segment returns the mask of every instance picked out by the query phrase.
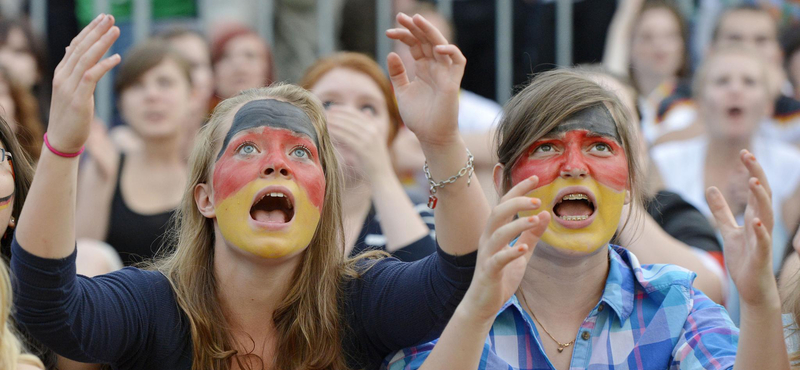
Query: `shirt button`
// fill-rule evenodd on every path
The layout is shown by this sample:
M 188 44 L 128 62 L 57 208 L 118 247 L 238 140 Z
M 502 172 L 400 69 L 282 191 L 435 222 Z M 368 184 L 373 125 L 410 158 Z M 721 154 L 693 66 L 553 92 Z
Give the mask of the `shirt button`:
M 604 304 L 600 304 L 598 307 L 598 312 L 602 312 L 604 308 Z
M 584 340 L 588 340 L 590 338 L 590 334 L 589 331 L 585 331 L 581 334 L 581 338 Z

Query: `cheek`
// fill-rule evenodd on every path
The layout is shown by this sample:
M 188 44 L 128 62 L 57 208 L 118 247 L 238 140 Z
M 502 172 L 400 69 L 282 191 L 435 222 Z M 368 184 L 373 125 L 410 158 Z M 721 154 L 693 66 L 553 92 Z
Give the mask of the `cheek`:
M 537 188 L 551 183 L 560 175 L 560 169 L 563 159 L 558 158 L 554 158 L 546 160 L 533 160 L 527 157 L 518 161 L 518 163 L 511 169 L 511 181 L 513 186 L 526 179 L 534 175 L 536 175 L 539 179 Z
M 299 184 L 307 193 L 312 204 L 321 211 L 323 205 L 326 187 L 325 178 L 322 169 L 316 165 L 304 164 L 293 167 L 293 171 Z
M 213 176 L 213 186 L 215 203 L 219 203 L 238 191 L 247 184 L 256 179 L 260 172 L 258 161 L 239 161 L 229 157 L 223 156 L 216 164 Z
M 599 182 L 617 191 L 621 191 L 627 189 L 629 172 L 626 158 L 623 154 L 606 158 L 595 158 L 589 157 L 586 161 L 588 167 L 591 175 Z

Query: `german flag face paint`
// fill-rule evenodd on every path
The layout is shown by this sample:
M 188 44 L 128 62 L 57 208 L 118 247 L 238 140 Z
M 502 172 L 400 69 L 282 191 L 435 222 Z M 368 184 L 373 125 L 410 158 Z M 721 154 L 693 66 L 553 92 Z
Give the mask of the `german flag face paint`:
M 511 172 L 512 185 L 534 175 L 539 177 L 539 186 L 527 195 L 541 199 L 543 205 L 538 210 L 520 213 L 521 218 L 547 211 L 553 216 L 541 240 L 557 248 L 580 252 L 590 253 L 607 244 L 617 229 L 628 186 L 628 173 L 627 160 L 612 117 L 604 106 L 581 111 L 532 144 L 527 151 L 514 165 Z
M 14 198 L 15 192 L 12 192 L 10 195 L 0 198 L 0 211 L 1 211 L 7 208 L 11 205 L 13 204 L 13 200 Z
M 308 116 L 301 110 L 291 104 L 271 99 L 252 101 L 242 106 L 235 116 L 230 130 L 226 136 L 216 162 L 213 175 L 213 197 L 217 222 L 224 239 L 241 249 L 264 258 L 279 258 L 304 250 L 313 238 L 320 218 L 325 192 L 325 179 L 318 153 L 316 132 Z

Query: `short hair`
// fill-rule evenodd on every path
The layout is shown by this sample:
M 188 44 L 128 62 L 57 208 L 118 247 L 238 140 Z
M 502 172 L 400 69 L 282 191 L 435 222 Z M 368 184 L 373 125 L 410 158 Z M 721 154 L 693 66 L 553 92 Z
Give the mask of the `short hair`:
M 773 21 L 775 33 L 778 34 L 778 26 L 771 14 L 766 8 L 756 4 L 741 4 L 736 6 L 728 8 L 721 13 L 718 18 L 713 29 L 712 38 L 712 44 L 716 43 L 720 33 L 722 24 L 726 17 L 733 13 L 746 11 L 760 13 L 767 16 L 771 20 Z
M 350 69 L 366 75 L 378 85 L 386 101 L 387 109 L 390 121 L 388 144 L 392 143 L 400 127 L 402 122 L 393 89 L 391 83 L 379 65 L 370 57 L 364 54 L 352 52 L 340 52 L 320 59 L 307 69 L 301 80 L 300 85 L 305 88 L 310 90 L 321 78 L 332 70 L 338 68 Z
M 186 80 L 192 86 L 191 71 L 191 65 L 184 55 L 176 50 L 164 40 L 156 39 L 149 39 L 136 46 L 128 52 L 120 67 L 115 80 L 114 89 L 115 94 L 119 97 L 123 91 L 136 83 L 146 72 L 160 64 L 165 60 L 169 60 L 173 61 L 177 64 Z
M 276 81 L 275 65 L 273 61 L 271 46 L 257 33 L 251 29 L 240 25 L 236 25 L 226 29 L 227 30 L 213 37 L 210 46 L 212 67 L 216 65 L 221 60 L 225 53 L 225 49 L 228 43 L 234 39 L 243 36 L 253 36 L 258 38 L 262 43 L 266 51 L 267 77 L 267 81 L 262 81 L 263 86 L 268 86 Z

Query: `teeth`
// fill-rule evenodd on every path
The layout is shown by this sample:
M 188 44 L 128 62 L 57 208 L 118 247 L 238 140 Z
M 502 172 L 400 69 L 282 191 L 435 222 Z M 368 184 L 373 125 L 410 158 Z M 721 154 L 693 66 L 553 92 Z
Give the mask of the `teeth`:
M 275 192 L 273 193 L 269 193 L 268 196 L 273 197 L 284 197 L 286 196 L 282 193 L 279 193 Z
M 589 216 L 588 216 L 582 215 L 584 216 L 560 216 L 563 220 L 570 221 L 580 221 L 588 219 Z
M 564 200 L 588 200 L 588 197 L 584 194 L 568 194 L 562 198 L 562 202 Z

